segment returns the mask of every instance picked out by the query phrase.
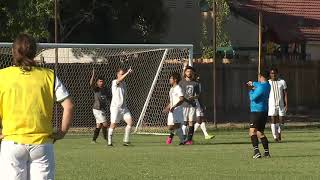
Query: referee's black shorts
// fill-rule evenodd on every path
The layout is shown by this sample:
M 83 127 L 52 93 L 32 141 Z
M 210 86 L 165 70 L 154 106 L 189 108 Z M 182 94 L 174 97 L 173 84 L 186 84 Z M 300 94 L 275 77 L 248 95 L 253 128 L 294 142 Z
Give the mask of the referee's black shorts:
M 250 128 L 254 128 L 258 130 L 256 131 L 264 132 L 266 123 L 267 123 L 268 115 L 268 113 L 266 112 L 251 112 L 250 115 Z

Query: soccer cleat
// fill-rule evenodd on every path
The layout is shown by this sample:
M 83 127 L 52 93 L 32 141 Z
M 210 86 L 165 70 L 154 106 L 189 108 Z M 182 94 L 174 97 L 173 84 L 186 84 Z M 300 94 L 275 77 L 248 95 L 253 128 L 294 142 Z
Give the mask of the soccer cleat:
M 112 147 L 114 145 L 112 144 L 108 144 L 106 145 Z
M 97 142 L 93 140 L 92 139 L 91 144 L 97 144 Z
M 259 152 L 253 155 L 253 159 L 256 159 L 261 158 L 261 154 Z
M 187 135 L 183 135 L 183 139 L 187 141 Z
M 168 137 L 167 136 L 166 143 L 168 145 L 172 143 L 172 138 Z
M 215 138 L 215 135 L 207 135 L 209 136 L 205 136 L 206 141 L 207 140 Z
M 280 143 L 282 141 L 278 138 L 277 138 L 273 140 L 277 143 Z
M 123 146 L 129 146 L 130 144 L 130 142 L 123 142 Z
M 264 155 L 265 158 L 271 158 L 270 153 L 269 152 L 265 152 Z
M 179 146 L 184 145 L 186 144 L 184 142 L 180 142 L 179 145 Z
M 192 140 L 189 140 L 185 142 L 185 145 L 192 145 L 193 144 Z

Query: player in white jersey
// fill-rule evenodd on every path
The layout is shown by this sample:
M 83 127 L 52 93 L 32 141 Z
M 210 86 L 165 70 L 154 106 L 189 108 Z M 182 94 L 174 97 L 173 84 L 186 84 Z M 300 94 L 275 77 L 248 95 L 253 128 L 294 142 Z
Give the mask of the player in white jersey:
M 271 118 L 271 128 L 273 136 L 276 142 L 280 142 L 281 140 L 281 129 L 280 124 L 281 126 L 284 122 L 284 118 L 288 109 L 288 98 L 287 87 L 286 82 L 278 77 L 278 71 L 275 67 L 270 70 L 270 78 L 269 83 L 271 87 L 269 98 L 269 107 L 268 114 Z
M 195 81 L 199 83 L 199 92 L 200 94 L 198 99 L 196 99 L 196 115 L 197 119 L 195 124 L 194 127 L 194 133 L 200 127 L 203 132 L 205 139 L 212 139 L 216 136 L 212 135 L 209 135 L 207 132 L 206 126 L 204 120 L 205 120 L 204 109 L 200 101 L 201 97 L 202 88 L 201 90 L 200 76 L 197 74 L 195 74 Z
M 172 87 L 171 88 L 169 94 L 170 99 L 170 103 L 168 104 L 164 110 L 165 113 L 169 113 L 168 116 L 168 128 L 170 132 L 170 134 L 167 138 L 166 140 L 166 144 L 171 144 L 174 136 L 174 130 L 178 136 L 180 140 L 180 145 L 184 145 L 184 141 L 182 129 L 182 124 L 184 121 L 183 113 L 183 109 L 181 106 L 184 101 L 184 97 L 182 89 L 178 84 L 181 79 L 180 74 L 178 73 L 173 73 L 170 77 L 169 82 Z
M 110 108 L 111 117 L 110 115 L 111 122 L 110 129 L 109 127 L 108 134 L 108 146 L 112 146 L 112 138 L 113 132 L 120 120 L 124 120 L 125 121 L 127 125 L 125 129 L 124 139 L 123 140 L 123 144 L 124 146 L 128 146 L 130 142 L 129 141 L 129 137 L 132 125 L 132 117 L 130 112 L 127 107 L 126 101 L 127 91 L 126 84 L 124 81 L 128 74 L 129 75 L 132 71 L 131 67 L 127 72 L 123 69 L 118 69 L 117 72 L 117 79 L 113 80 L 112 83 L 112 98 Z

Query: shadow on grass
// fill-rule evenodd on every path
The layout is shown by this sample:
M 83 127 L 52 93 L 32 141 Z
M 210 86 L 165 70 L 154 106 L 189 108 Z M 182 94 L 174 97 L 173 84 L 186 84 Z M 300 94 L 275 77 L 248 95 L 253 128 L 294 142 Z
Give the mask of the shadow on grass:
M 301 158 L 316 157 L 320 157 L 320 154 L 308 155 L 304 154 L 306 155 L 301 154 L 303 155 L 287 155 L 281 156 L 283 155 L 277 156 L 274 157 L 276 158 Z
M 195 145 L 236 145 L 251 144 L 251 142 L 249 138 L 248 141 L 232 142 L 234 141 L 229 142 L 231 141 L 225 142 L 214 142 L 216 141 L 208 142 L 195 142 Z M 281 145 L 282 144 L 299 143 L 312 143 L 320 141 L 320 140 L 317 140 L 312 139 L 308 140 L 287 140 L 283 141 L 280 143 L 279 143 L 272 141 L 269 140 L 269 144 L 277 144 Z
M 245 141 L 241 142 L 215 142 L 201 143 L 199 144 L 206 145 L 237 145 L 248 144 L 252 144 L 250 143 L 252 142 L 248 141 L 243 142 Z M 198 146 L 198 143 L 197 144 Z
M 307 140 L 303 139 L 304 140 L 286 140 L 279 142 L 281 143 L 274 142 L 270 142 L 268 143 L 277 144 L 281 144 L 296 143 L 310 143 L 319 142 L 320 140 L 318 139 L 311 139 Z

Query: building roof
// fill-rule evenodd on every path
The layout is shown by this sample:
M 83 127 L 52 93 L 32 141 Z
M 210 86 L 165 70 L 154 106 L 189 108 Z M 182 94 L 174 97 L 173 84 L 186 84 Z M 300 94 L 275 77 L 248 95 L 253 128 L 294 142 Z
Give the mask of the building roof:
M 276 42 L 288 42 L 311 41 L 320 41 L 320 0 L 232 0 L 228 2 L 232 11 L 234 13 L 244 17 L 249 20 L 257 24 L 258 24 L 258 12 L 260 11 L 263 16 L 263 24 L 265 28 L 265 31 L 270 31 L 273 37 L 271 38 Z

